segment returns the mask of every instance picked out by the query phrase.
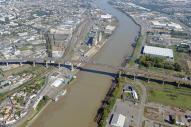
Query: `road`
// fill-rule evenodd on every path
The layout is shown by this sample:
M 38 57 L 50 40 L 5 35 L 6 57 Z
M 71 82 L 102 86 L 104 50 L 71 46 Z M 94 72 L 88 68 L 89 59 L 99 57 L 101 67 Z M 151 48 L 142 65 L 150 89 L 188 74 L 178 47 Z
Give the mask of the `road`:
M 178 87 L 180 86 L 178 85 L 184 84 L 190 86 L 191 82 L 190 80 L 186 80 L 180 77 L 174 75 L 179 73 L 168 73 L 168 78 L 165 74 L 164 76 L 164 72 L 160 72 L 150 71 L 147 69 L 142 68 L 138 68 L 130 67 L 132 68 L 123 67 L 115 65 L 101 63 L 96 61 L 95 63 L 95 61 L 81 60 L 69 60 L 71 61 L 67 61 L 73 64 L 84 64 L 93 66 L 93 68 L 89 68 L 87 69 L 97 71 L 101 71 L 103 70 L 93 69 L 96 68 L 98 66 L 107 69 L 111 69 L 116 71 L 108 71 L 108 73 L 117 73 L 115 72 L 121 70 L 125 72 L 126 72 L 127 75 L 135 76 L 138 78 L 143 78 L 152 79 L 165 82 L 173 82 L 177 83 Z M 14 60 L 9 59 L 11 60 L 0 60 L 0 63 L 3 64 L 7 63 L 8 64 L 31 64 L 35 61 L 36 61 L 35 65 L 36 64 L 46 65 L 48 68 L 48 65 L 57 66 L 59 65 L 64 66 L 66 65 L 66 61 L 61 60 L 57 61 L 54 61 L 54 60 L 56 59 L 50 59 L 46 61 L 42 59 L 41 59 L 39 63 L 38 59 L 34 60 L 27 59 L 19 60 L 18 59 L 16 60 L 12 59 Z M 53 63 L 49 62 L 51 61 L 53 61 L 55 62 Z
M 139 106 L 140 106 L 139 110 L 138 119 L 137 118 L 138 121 L 137 122 L 139 127 L 142 127 L 142 125 L 144 118 L 144 109 L 147 97 L 147 91 L 145 87 L 140 81 L 136 80 L 136 85 L 138 85 L 141 89 L 141 93 L 142 91 L 141 96 L 141 101 Z

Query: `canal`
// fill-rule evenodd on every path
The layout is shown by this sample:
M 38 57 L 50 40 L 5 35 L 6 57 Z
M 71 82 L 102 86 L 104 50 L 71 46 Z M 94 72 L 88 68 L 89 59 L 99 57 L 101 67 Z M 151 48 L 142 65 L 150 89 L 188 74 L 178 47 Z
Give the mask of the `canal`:
M 112 79 L 110 76 L 102 74 L 86 72 L 78 72 L 77 78 L 78 77 L 76 81 L 72 84 L 71 84 L 65 97 L 61 98 L 58 102 L 49 104 L 47 107 L 32 124 L 31 127 L 96 127 L 96 123 L 94 122 L 94 118 L 96 114 L 97 110 L 101 104 L 101 102 L 104 98 L 106 93 L 111 85 Z M 97 0 L 96 3 L 99 7 L 109 13 L 113 16 L 117 18 L 118 22 L 119 22 L 118 27 L 112 36 L 100 51 L 94 56 L 93 60 L 99 63 L 114 65 L 121 65 L 125 57 L 132 55 L 133 49 L 131 45 L 134 41 L 135 37 L 137 36 L 139 31 L 139 27 L 132 21 L 132 19 L 120 11 L 114 8 L 109 4 L 108 5 L 108 0 Z M 113 71 L 106 68 L 97 67 L 89 66 L 85 66 L 88 68 L 96 69 L 104 71 Z

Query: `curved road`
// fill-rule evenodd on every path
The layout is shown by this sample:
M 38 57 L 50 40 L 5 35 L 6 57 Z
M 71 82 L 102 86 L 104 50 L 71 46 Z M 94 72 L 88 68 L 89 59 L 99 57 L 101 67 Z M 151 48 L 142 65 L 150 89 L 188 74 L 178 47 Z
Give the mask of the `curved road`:
M 147 98 L 147 92 L 146 88 L 141 82 L 137 80 L 136 82 L 139 87 L 140 87 L 142 92 L 141 95 L 141 101 L 139 107 L 140 107 L 139 110 L 138 118 L 137 122 L 139 127 L 142 127 L 142 123 L 144 119 L 144 109 Z
M 35 120 L 31 127 L 96 127 L 96 123 L 93 120 L 100 105 L 102 100 L 103 100 L 107 91 L 110 86 L 111 82 L 111 77 L 92 73 L 85 72 L 81 72 L 77 75 L 78 79 L 72 84 L 69 87 L 67 95 L 59 100 L 58 102 L 49 104 L 46 109 L 42 112 L 37 120 Z M 107 3 L 109 0 L 97 0 L 97 5 L 102 9 L 103 9 L 118 19 L 119 23 L 118 27 L 112 36 L 104 46 L 99 53 L 96 54 L 93 60 L 99 63 L 107 64 L 116 66 L 120 66 L 122 63 L 124 58 L 131 55 L 133 50 L 130 44 L 134 42 L 134 38 L 138 35 L 139 28 L 131 19 L 121 12 L 117 10 Z M 108 70 L 100 67 L 96 67 L 99 69 L 108 71 Z M 90 67 L 92 66 L 87 66 Z

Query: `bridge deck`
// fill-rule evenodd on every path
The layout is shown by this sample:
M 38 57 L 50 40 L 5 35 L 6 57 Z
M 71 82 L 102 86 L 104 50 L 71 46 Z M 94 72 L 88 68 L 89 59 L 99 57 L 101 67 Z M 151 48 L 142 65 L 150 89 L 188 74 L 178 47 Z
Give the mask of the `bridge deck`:
M 80 60 L 63 60 L 52 58 L 48 58 L 46 59 L 16 59 L 0 60 L 0 64 L 18 64 L 22 63 L 25 64 L 29 64 L 35 62 L 37 64 L 54 64 L 66 65 L 66 61 L 67 62 L 74 64 L 79 64 L 79 63 L 91 65 L 97 66 L 101 66 L 107 68 L 111 68 L 117 71 L 123 71 L 130 75 L 134 76 L 145 77 L 143 78 L 154 79 L 169 82 L 174 82 L 189 85 L 191 86 L 191 81 L 187 80 L 185 80 L 179 77 L 175 77 L 171 75 L 169 75 L 167 76 L 161 73 L 157 73 L 151 72 L 145 70 L 133 68 L 127 68 L 119 66 L 116 66 L 104 64 L 98 63 L 94 61 Z

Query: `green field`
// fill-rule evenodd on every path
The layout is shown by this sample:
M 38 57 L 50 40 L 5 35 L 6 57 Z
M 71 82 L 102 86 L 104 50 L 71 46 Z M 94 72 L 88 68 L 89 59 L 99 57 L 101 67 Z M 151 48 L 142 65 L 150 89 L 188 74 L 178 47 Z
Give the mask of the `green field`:
M 179 94 L 175 93 L 177 92 L 161 91 L 156 91 L 150 90 L 149 92 L 149 96 L 148 100 L 152 102 L 156 102 L 164 104 L 164 105 L 168 105 L 178 107 L 185 109 L 191 109 L 191 96 Z
M 48 96 L 43 96 L 43 99 L 41 100 L 37 106 L 37 111 L 40 111 L 47 103 L 49 99 Z
M 182 52 L 178 52 L 176 49 L 176 46 L 171 46 L 172 50 L 173 48 L 174 58 L 175 62 L 179 62 L 177 63 L 181 64 L 183 71 L 187 73 L 190 73 L 187 63 L 187 61 L 191 60 L 190 57 L 189 53 Z
M 177 88 L 176 86 L 168 85 L 164 85 L 157 83 L 152 83 L 154 82 L 148 83 L 144 82 L 144 84 L 147 88 L 148 100 L 150 102 L 155 102 L 160 103 L 166 105 L 177 107 L 184 108 L 182 109 L 187 109 L 191 110 L 191 89 L 187 88 Z

